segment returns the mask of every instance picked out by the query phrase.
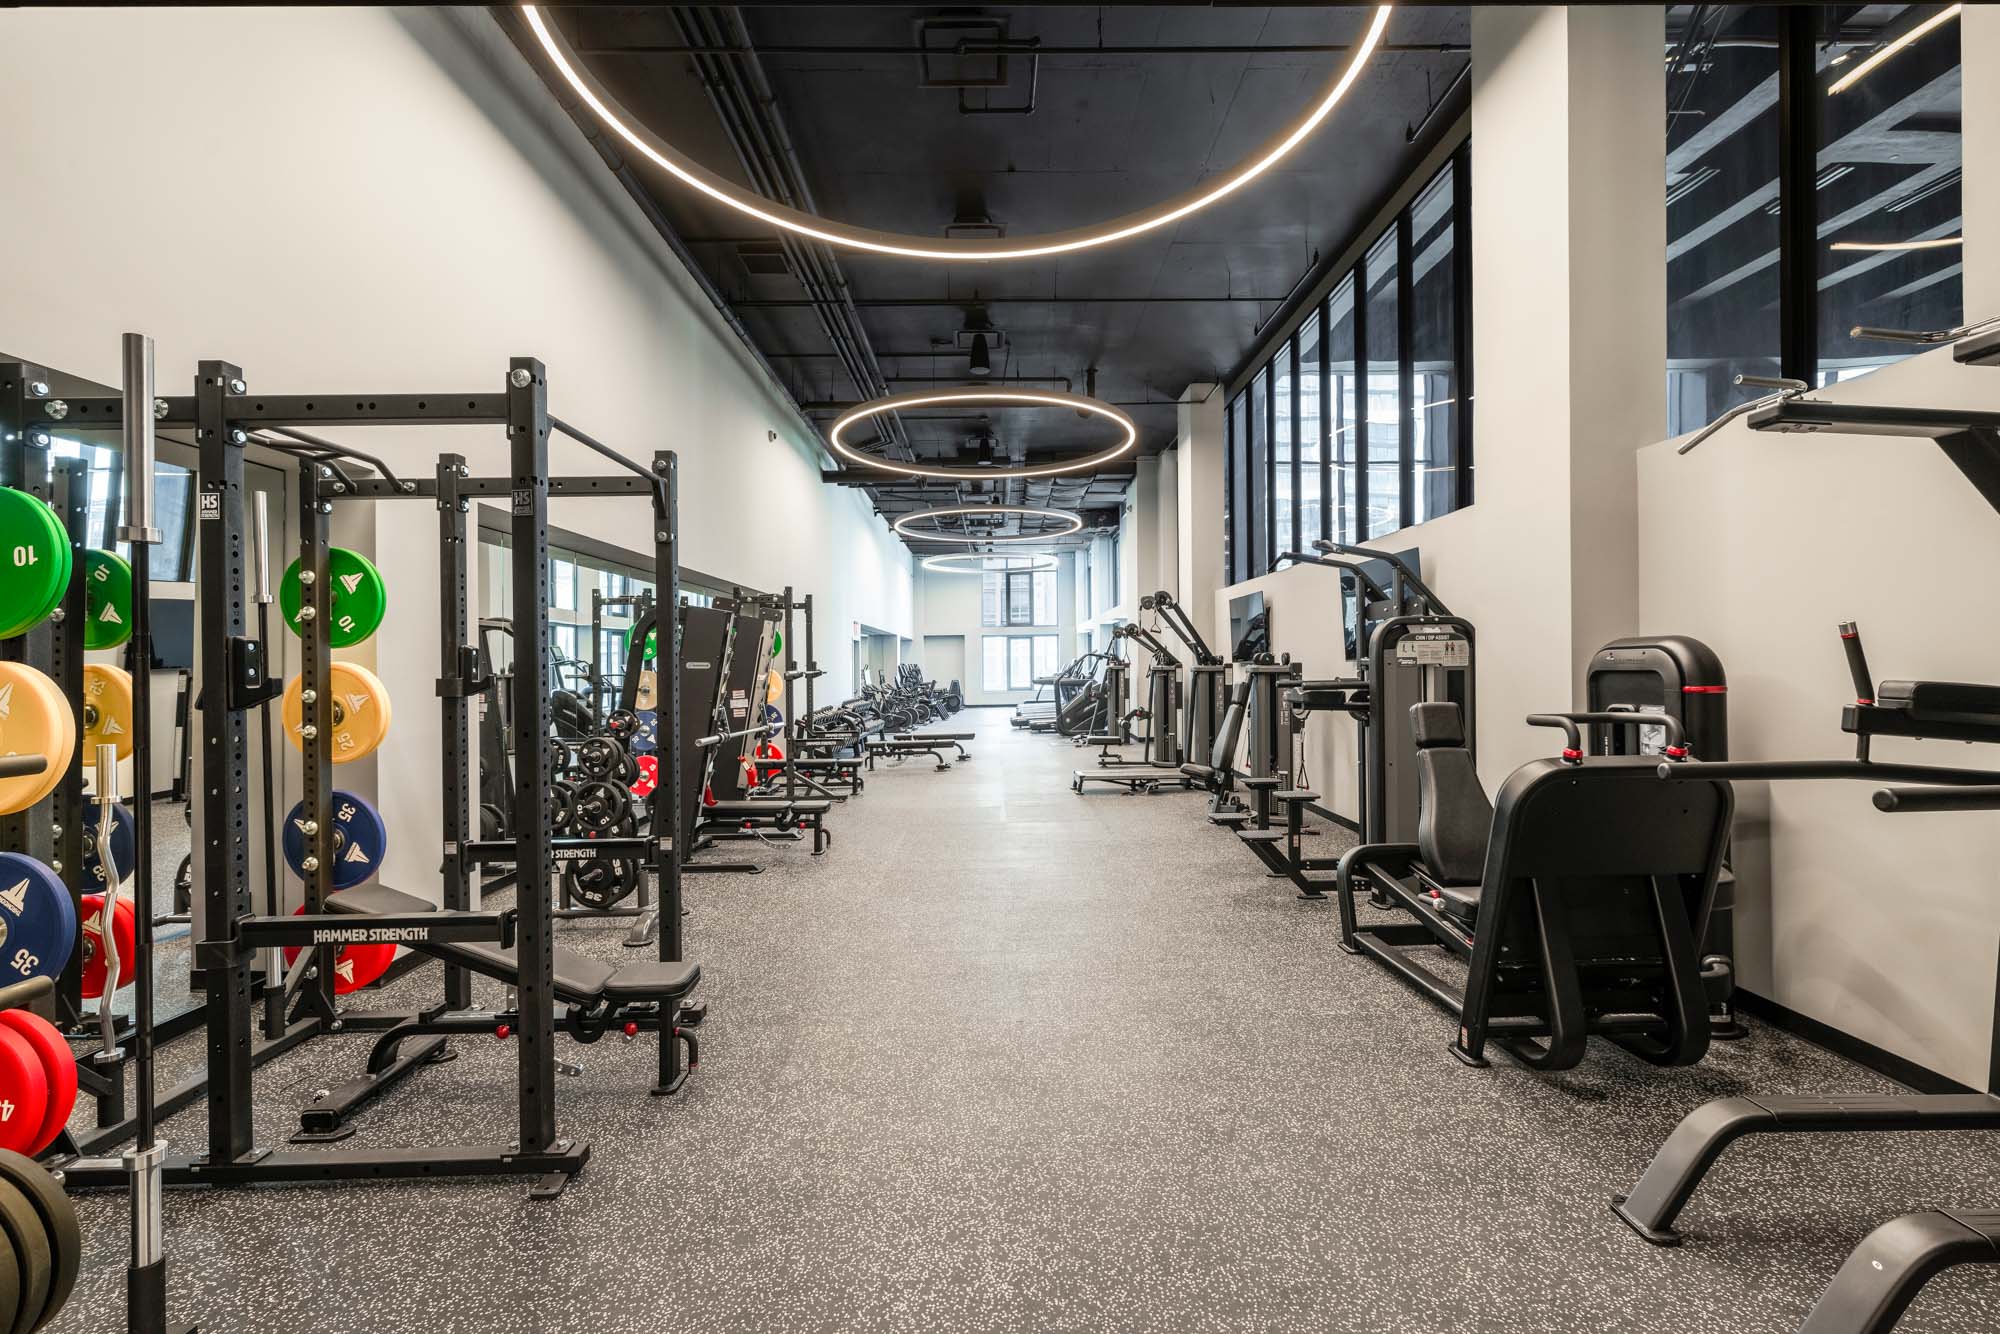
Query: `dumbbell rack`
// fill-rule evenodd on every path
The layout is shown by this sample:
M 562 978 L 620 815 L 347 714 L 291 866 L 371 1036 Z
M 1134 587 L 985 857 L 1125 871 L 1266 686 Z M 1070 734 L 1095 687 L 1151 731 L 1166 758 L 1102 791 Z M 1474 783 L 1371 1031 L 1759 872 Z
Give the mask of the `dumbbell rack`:
M 53 452 L 55 426 L 46 419 L 52 381 L 48 369 L 27 362 L 0 363 L 0 484 L 36 495 L 53 506 L 71 540 L 74 573 L 57 612 L 24 635 L 0 643 L 0 658 L 20 662 L 51 678 L 79 715 L 83 688 L 84 642 L 83 548 L 87 546 L 88 465 L 82 460 L 57 458 Z M 26 811 L 0 817 L 0 849 L 34 857 L 61 875 L 75 905 L 92 885 L 84 885 L 82 853 L 84 747 L 79 745 L 69 768 L 50 797 Z M 67 1033 L 80 1033 L 86 1025 L 81 994 L 82 951 L 74 948 L 51 993 L 32 1006 Z M 118 1063 L 93 1062 L 79 1066 L 86 1090 L 98 1099 L 101 1115 L 107 1107 L 122 1109 L 122 1085 Z M 65 1131 L 57 1147 L 68 1145 Z
M 556 1134 L 551 882 L 557 849 L 547 823 L 547 514 L 550 495 L 647 496 L 654 501 L 656 577 L 666 606 L 678 606 L 677 472 L 671 452 L 656 452 L 650 472 L 550 417 L 542 363 L 513 358 L 503 393 L 251 395 L 237 365 L 201 361 L 194 396 L 160 399 L 159 424 L 193 429 L 200 453 L 196 519 L 203 590 L 198 631 L 208 704 L 201 716 L 202 939 L 195 948 L 206 997 L 209 1122 L 205 1154 L 168 1160 L 168 1184 L 286 1184 L 340 1179 L 503 1174 L 543 1177 L 538 1194 L 552 1194 L 588 1161 L 589 1147 Z M 444 713 L 444 913 L 374 917 L 326 914 L 333 859 L 329 618 L 328 519 L 336 499 L 431 500 L 440 514 L 441 701 Z M 513 1143 L 283 1153 L 254 1143 L 250 1075 L 255 1064 L 318 1033 L 390 1028 L 409 1016 L 343 1013 L 332 1004 L 333 950 L 321 933 L 377 930 L 380 939 L 495 940 L 517 931 L 519 1138 Z M 431 480 L 352 479 L 319 462 L 303 465 L 299 501 L 302 569 L 316 576 L 304 588 L 303 686 L 316 692 L 305 715 L 303 800 L 314 830 L 308 837 L 305 913 L 292 917 L 256 917 L 248 858 L 247 712 L 270 698 L 264 646 L 245 632 L 246 548 L 244 461 L 253 430 L 374 426 L 500 425 L 511 451 L 507 477 L 471 479 L 461 456 L 443 455 Z M 515 663 L 516 838 L 486 843 L 470 838 L 468 797 L 470 700 L 484 687 L 475 646 L 466 643 L 466 512 L 480 495 L 509 498 L 515 605 L 533 616 Z M 678 809 L 680 658 L 669 654 L 662 785 L 652 795 L 655 835 L 561 852 L 647 860 L 660 888 L 659 958 L 678 963 L 682 951 L 680 846 L 662 812 Z M 318 961 L 283 1039 L 256 1044 L 251 964 L 260 949 L 293 944 L 312 950 Z M 551 429 L 559 430 L 637 474 L 551 479 L 547 460 Z M 512 862 L 517 872 L 518 908 L 509 915 L 470 909 L 471 871 L 485 860 Z M 79 1159 L 65 1165 L 72 1188 L 122 1186 L 123 1168 L 110 1159 Z M 671 1022 L 660 1027 L 658 1088 L 669 1091 L 686 1078 Z M 469 979 L 455 967 L 446 973 L 447 1005 L 469 1005 Z M 118 400 L 91 402 L 95 424 L 118 425 Z

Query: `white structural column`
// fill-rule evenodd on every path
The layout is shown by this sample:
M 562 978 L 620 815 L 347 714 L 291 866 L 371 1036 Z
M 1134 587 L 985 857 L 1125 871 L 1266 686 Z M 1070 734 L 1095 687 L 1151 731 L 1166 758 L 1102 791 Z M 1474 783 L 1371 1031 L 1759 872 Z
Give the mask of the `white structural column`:
M 1178 443 L 1174 451 L 1177 567 L 1171 588 L 1199 625 L 1207 625 L 1224 579 L 1223 554 L 1223 517 L 1225 477 L 1225 403 L 1218 384 L 1189 384 L 1178 402 Z
M 1524 714 L 1570 705 L 1584 659 L 1600 642 L 1638 629 L 1634 453 L 1663 434 L 1665 417 L 1664 20 L 1659 6 L 1478 7 L 1473 12 L 1472 171 L 1476 483 L 1473 509 L 1421 530 L 1417 537 L 1448 601 L 1475 623 L 1479 635 L 1481 771 L 1490 783 L 1548 746 L 1521 724 Z
M 2000 76 L 2000 18 L 2000 6 L 1968 4 L 1961 13 L 1963 163 L 1962 210 L 1964 220 L 1964 311 L 1967 322 L 2000 316 Z

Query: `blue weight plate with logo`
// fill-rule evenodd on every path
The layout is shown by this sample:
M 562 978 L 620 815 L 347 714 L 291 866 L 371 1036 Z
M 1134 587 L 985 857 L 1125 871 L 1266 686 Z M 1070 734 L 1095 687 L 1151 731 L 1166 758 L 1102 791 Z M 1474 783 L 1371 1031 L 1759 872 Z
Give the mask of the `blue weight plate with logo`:
M 0 852 L 0 928 L 4 928 L 4 939 L 0 939 L 0 983 L 9 984 L 38 976 L 59 976 L 78 940 L 78 920 L 67 887 L 47 865 L 19 853 Z
M 365 882 L 377 871 L 386 854 L 387 834 L 383 819 L 366 801 L 350 793 L 338 790 L 332 794 L 333 834 L 332 886 L 336 890 L 350 889 Z M 306 838 L 302 827 L 307 815 L 302 801 L 287 815 L 280 844 L 288 866 L 303 879 Z
M 135 818 L 126 806 L 119 804 L 112 808 L 111 854 L 115 873 L 115 883 L 122 884 L 135 868 Z M 93 801 L 84 807 L 82 865 L 89 884 L 101 890 L 106 887 L 97 852 L 97 835 L 100 807 Z
M 639 726 L 627 746 L 631 754 L 649 753 L 658 749 L 658 712 L 653 710 L 638 710 Z

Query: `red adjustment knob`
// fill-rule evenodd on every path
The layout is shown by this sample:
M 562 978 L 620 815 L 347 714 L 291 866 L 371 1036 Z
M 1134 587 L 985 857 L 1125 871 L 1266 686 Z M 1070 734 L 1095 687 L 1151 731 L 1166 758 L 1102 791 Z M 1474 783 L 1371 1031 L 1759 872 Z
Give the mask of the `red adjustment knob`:
M 634 1022 L 627 1022 L 623 1027 L 623 1033 L 628 1038 L 632 1038 L 636 1037 L 640 1030 L 638 1025 Z
M 511 1027 L 505 1024 L 501 1024 L 496 1027 L 495 1032 L 496 1039 L 505 1040 L 511 1035 Z
M 745 820 L 742 825 L 743 830 L 750 831 L 753 827 L 752 822 Z
M 1685 746 L 1667 746 L 1664 753 L 1670 758 L 1678 760 L 1686 758 L 1688 751 Z
M 805 831 L 808 827 L 808 823 L 802 820 L 798 822 L 797 827 L 799 831 Z
M 1575 748 L 1565 747 L 1561 753 L 1561 758 L 1567 763 L 1580 763 L 1584 753 Z

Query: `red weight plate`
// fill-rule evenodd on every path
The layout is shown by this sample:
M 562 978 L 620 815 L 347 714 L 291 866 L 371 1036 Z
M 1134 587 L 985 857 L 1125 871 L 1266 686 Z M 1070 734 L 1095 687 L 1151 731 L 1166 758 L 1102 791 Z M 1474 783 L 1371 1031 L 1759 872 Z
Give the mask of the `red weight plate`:
M 347 945 L 335 956 L 335 994 L 345 995 L 373 983 L 383 975 L 394 961 L 398 946 L 388 943 Z M 289 970 L 300 952 L 299 947 L 287 947 L 284 951 L 285 966 Z M 294 915 L 303 914 L 306 907 L 302 904 L 294 911 Z
M 11 1009 L 0 1011 L 0 1027 L 10 1028 L 25 1038 L 41 1060 L 47 1080 L 47 1105 L 41 1129 L 27 1152 L 32 1156 L 38 1154 L 50 1144 L 67 1123 L 74 1106 L 78 1090 L 77 1066 L 67 1042 L 52 1024 L 31 1011 Z
M 634 796 L 642 798 L 650 796 L 658 785 L 658 761 L 656 756 L 650 754 L 637 757 L 636 763 L 640 771 L 639 777 L 629 785 Z
M 11 1028 L 0 1028 L 0 1148 L 22 1153 L 27 1152 L 41 1130 L 47 1111 L 49 1096 L 48 1078 L 41 1058 L 27 1039 Z
M 80 901 L 84 958 L 82 968 L 81 995 L 93 999 L 103 995 L 106 967 L 101 937 L 102 894 L 84 895 Z M 116 902 L 112 915 L 113 931 L 119 959 L 118 989 L 131 984 L 135 968 L 136 936 L 135 910 L 131 901 L 121 897 Z

